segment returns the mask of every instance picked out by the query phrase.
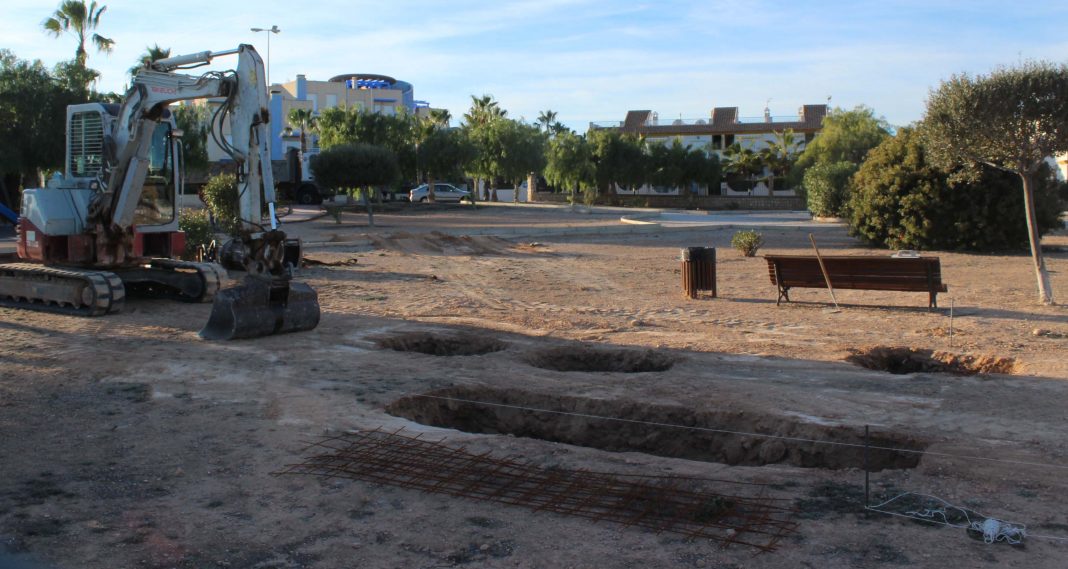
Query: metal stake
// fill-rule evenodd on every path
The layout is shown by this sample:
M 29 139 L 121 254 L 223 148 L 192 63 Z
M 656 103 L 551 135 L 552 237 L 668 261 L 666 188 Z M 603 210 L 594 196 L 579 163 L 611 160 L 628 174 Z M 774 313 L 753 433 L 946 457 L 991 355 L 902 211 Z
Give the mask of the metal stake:
M 869 474 L 870 470 L 869 451 L 869 427 L 867 424 L 865 427 L 864 452 L 865 487 L 864 509 L 866 510 L 870 502 L 869 496 L 870 492 Z

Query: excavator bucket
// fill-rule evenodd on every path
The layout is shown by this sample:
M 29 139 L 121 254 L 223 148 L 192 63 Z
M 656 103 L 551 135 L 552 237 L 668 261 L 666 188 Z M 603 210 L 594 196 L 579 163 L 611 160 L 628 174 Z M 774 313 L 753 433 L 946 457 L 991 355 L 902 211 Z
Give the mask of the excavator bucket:
M 225 340 L 260 337 L 269 335 L 310 330 L 316 327 L 320 319 L 320 309 L 316 292 L 308 284 L 283 280 L 270 280 L 252 277 L 246 277 L 242 285 L 222 290 L 216 293 L 209 321 L 199 333 L 200 337 L 209 340 Z

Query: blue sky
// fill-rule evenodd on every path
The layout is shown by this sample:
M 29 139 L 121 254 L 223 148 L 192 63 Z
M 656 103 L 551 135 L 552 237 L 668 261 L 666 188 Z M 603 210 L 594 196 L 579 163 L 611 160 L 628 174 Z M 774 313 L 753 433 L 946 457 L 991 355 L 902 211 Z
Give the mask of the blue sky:
M 767 102 L 773 115 L 793 115 L 802 104 L 827 102 L 844 107 L 866 104 L 897 126 L 921 119 L 928 90 L 955 72 L 982 73 L 1031 58 L 1068 62 L 1068 2 L 911 1 L 839 2 L 706 1 L 616 2 L 584 0 L 412 1 L 214 1 L 150 2 L 143 0 L 102 0 L 108 7 L 98 32 L 117 41 L 110 56 L 90 51 L 89 65 L 103 72 L 99 89 L 121 91 L 127 80 L 125 73 L 149 44 L 171 47 L 174 54 L 223 49 L 250 42 L 266 56 L 266 37 L 248 29 L 278 25 L 283 31 L 271 38 L 270 74 L 273 81 L 292 80 L 298 73 L 321 81 L 338 74 L 360 72 L 385 74 L 413 83 L 416 97 L 448 109 L 458 119 L 470 105 L 470 95 L 493 94 L 512 117 L 534 120 L 542 109 L 557 110 L 560 120 L 582 132 L 589 121 L 619 121 L 629 109 L 652 109 L 663 119 L 707 117 L 713 106 L 738 106 L 742 116 L 760 116 Z M 0 45 L 24 59 L 42 59 L 48 66 L 74 55 L 74 38 L 48 36 L 40 26 L 60 1 L 24 0 L 6 8 L 0 22 Z

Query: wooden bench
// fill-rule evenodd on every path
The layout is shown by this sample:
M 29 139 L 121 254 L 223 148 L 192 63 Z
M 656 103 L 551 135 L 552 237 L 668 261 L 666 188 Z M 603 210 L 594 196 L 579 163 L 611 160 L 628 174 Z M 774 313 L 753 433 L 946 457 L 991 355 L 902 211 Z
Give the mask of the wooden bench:
M 832 287 L 840 289 L 929 292 L 929 307 L 937 307 L 937 293 L 949 291 L 941 279 L 940 263 L 937 257 L 846 256 L 845 256 L 822 256 Z M 766 255 L 771 282 L 778 287 L 777 306 L 783 300 L 789 301 L 788 293 L 791 288 L 828 288 L 817 257 L 800 255 Z

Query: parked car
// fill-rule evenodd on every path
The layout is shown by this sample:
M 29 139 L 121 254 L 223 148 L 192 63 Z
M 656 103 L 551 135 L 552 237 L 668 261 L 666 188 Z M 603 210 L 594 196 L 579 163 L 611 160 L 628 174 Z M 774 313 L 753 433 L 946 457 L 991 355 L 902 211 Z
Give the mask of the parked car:
M 470 192 L 455 187 L 450 184 L 444 183 L 434 183 L 434 193 L 435 201 L 440 202 L 450 202 L 471 201 L 471 196 Z M 412 202 L 425 202 L 429 201 L 428 194 L 429 188 L 427 184 L 423 184 L 413 189 L 409 192 L 409 200 Z

